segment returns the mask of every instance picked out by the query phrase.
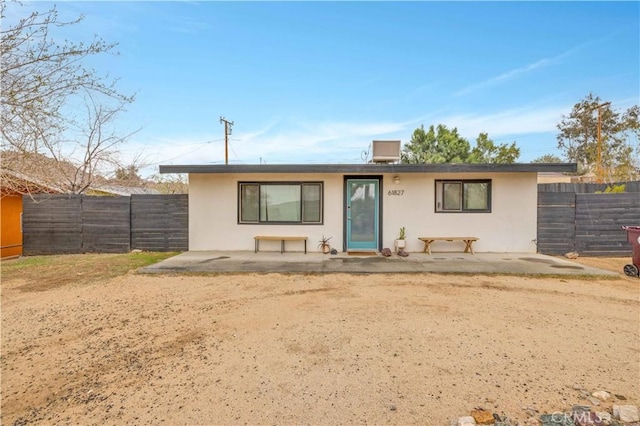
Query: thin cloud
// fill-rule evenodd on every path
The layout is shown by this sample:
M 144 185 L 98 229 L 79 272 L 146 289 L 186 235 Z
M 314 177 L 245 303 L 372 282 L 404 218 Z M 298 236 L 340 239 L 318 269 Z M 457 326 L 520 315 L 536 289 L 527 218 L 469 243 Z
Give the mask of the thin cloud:
M 249 132 L 237 134 L 237 138 L 241 140 L 251 140 L 260 137 L 265 134 L 266 134 L 279 124 L 280 119 L 273 119 L 270 123 L 266 124 L 263 128 Z
M 400 122 L 347 122 L 299 123 L 295 127 L 283 120 L 277 120 L 260 129 L 241 132 L 234 131 L 229 140 L 229 164 L 257 164 L 261 162 L 275 163 L 327 163 L 362 162 L 362 151 L 367 150 L 371 140 L 384 138 L 393 139 L 405 139 L 417 125 L 414 121 Z M 147 145 L 157 153 L 152 160 L 154 164 L 224 164 L 224 140 L 212 139 L 210 135 L 183 137 L 163 137 L 149 139 Z
M 526 135 L 556 131 L 556 126 L 562 115 L 569 109 L 565 106 L 551 106 L 538 109 L 531 109 L 517 108 L 487 115 L 454 115 L 441 118 L 437 121 L 450 127 L 456 127 L 461 135 L 470 140 L 474 140 L 480 132 L 488 133 L 489 137 L 496 138 L 507 136 L 512 136 L 517 139 L 517 135 Z
M 249 139 L 241 138 L 242 142 L 234 143 L 236 152 L 243 153 L 245 158 L 254 160 L 248 162 L 258 162 L 257 156 L 272 163 L 288 162 L 291 157 L 306 158 L 306 162 L 327 162 L 332 163 L 361 158 L 362 151 L 367 149 L 371 140 L 378 138 L 396 138 L 407 133 L 412 122 L 383 122 L 379 123 L 339 122 L 328 122 L 315 124 L 301 124 L 296 128 L 287 127 L 277 128 L 268 133 L 256 138 Z
M 480 132 L 486 132 L 493 140 L 509 139 L 518 142 L 518 136 L 529 137 L 534 134 L 542 134 L 556 131 L 556 126 L 562 115 L 571 109 L 570 105 L 552 105 L 536 108 L 515 108 L 489 114 L 429 114 L 429 121 L 414 118 L 405 121 L 389 122 L 340 122 L 306 123 L 297 120 L 295 125 L 290 124 L 293 120 L 277 120 L 259 129 L 233 133 L 229 141 L 229 164 L 257 164 L 265 162 L 270 164 L 349 163 L 364 163 L 363 152 L 367 151 L 372 140 L 379 139 L 399 139 L 404 143 L 408 142 L 413 131 L 420 125 L 443 124 L 450 128 L 456 127 L 461 135 L 473 143 Z M 224 164 L 224 141 L 219 134 L 204 134 L 187 137 L 163 137 L 149 140 L 148 144 L 157 154 L 153 164 Z
M 194 18 L 188 17 L 175 17 L 170 20 L 169 26 L 167 27 L 168 31 L 173 32 L 185 34 L 197 34 L 201 32 L 205 31 L 210 28 L 210 25 L 206 22 Z
M 562 117 L 570 113 L 574 104 L 560 101 L 543 105 L 514 108 L 489 114 L 478 115 L 470 114 L 457 114 L 436 116 L 433 122 L 445 124 L 449 127 L 456 127 L 461 135 L 470 140 L 474 140 L 480 132 L 486 132 L 493 138 L 508 136 L 517 138 L 518 135 L 528 135 L 552 132 L 557 132 L 557 124 L 561 121 Z M 632 98 L 625 98 L 612 101 L 614 105 L 635 105 Z
M 506 81 L 510 80 L 519 76 L 550 65 L 558 62 L 562 59 L 574 52 L 577 48 L 573 48 L 557 56 L 548 58 L 544 58 L 533 63 L 506 72 L 481 82 L 466 87 L 454 93 L 453 96 L 458 97 L 469 94 L 483 88 L 487 87 Z

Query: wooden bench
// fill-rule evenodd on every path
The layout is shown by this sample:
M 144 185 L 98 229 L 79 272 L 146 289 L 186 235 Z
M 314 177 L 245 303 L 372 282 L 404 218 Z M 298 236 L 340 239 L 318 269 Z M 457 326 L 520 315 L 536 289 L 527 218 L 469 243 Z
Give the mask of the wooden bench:
M 472 246 L 473 242 L 478 240 L 480 238 L 474 237 L 421 237 L 417 238 L 423 242 L 424 242 L 424 247 L 423 252 L 428 252 L 426 253 L 431 254 L 431 250 L 430 246 L 432 242 L 439 241 L 451 241 L 449 242 L 458 241 L 464 241 L 465 245 L 464 253 L 469 253 L 474 254 Z
M 304 251 L 307 255 L 307 241 L 308 237 L 304 236 L 254 236 L 255 244 L 255 248 L 254 253 L 257 253 L 259 249 L 259 240 L 276 241 L 281 241 L 281 253 L 284 253 L 285 249 L 285 241 L 304 241 Z

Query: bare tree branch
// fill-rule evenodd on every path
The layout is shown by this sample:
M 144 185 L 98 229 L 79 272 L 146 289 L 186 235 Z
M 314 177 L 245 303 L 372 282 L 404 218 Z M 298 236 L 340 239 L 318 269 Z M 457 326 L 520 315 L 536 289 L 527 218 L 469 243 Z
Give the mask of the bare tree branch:
M 88 189 L 99 173 L 118 164 L 117 148 L 138 131 L 120 135 L 111 129 L 113 122 L 135 98 L 116 91 L 117 79 L 99 75 L 95 70 L 85 68 L 86 58 L 102 54 L 115 54 L 116 43 L 108 43 L 96 36 L 89 43 L 65 41 L 59 44 L 54 36 L 53 30 L 82 22 L 83 16 L 71 21 L 60 21 L 55 6 L 44 12 L 33 12 L 13 25 L 4 26 L 0 32 L 1 77 L 0 133 L 2 137 L 2 150 L 11 161 L 3 162 L 2 167 L 16 172 L 27 170 L 36 171 L 37 179 L 50 182 L 54 186 L 61 186 L 66 192 L 81 193 Z M 4 21 L 8 7 L 24 7 L 18 3 L 0 0 L 0 14 Z M 84 113 L 74 117 L 67 111 L 80 100 L 84 102 Z M 42 177 L 42 171 L 48 172 L 49 178 Z M 27 161 L 39 163 L 33 168 Z

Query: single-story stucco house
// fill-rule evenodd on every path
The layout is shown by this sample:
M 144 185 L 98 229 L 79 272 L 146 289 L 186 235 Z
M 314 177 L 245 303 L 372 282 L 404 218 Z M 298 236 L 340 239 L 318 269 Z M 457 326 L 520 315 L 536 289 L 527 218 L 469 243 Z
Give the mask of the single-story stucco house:
M 392 249 L 402 226 L 406 231 L 406 251 L 423 251 L 424 245 L 419 237 L 478 237 L 472 248 L 476 252 L 536 252 L 537 220 L 537 180 L 539 172 L 576 172 L 576 164 L 420 164 L 371 163 L 365 164 L 201 165 L 160 165 L 160 173 L 187 173 L 189 180 L 189 250 L 256 250 L 256 236 L 273 237 L 259 242 L 259 251 L 280 251 L 284 245 L 287 252 L 319 251 L 318 244 L 323 237 L 331 237 L 330 246 L 340 251 L 378 251 L 387 247 Z M 435 251 L 462 251 L 462 242 L 435 241 L 430 248 Z M 302 240 L 278 241 L 281 236 L 308 237 L 305 245 Z

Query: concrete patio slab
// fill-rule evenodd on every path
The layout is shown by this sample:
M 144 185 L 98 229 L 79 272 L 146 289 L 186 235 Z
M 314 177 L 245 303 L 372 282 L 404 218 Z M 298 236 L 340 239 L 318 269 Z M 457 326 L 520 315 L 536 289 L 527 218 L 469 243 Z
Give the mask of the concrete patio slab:
M 529 253 L 478 253 L 474 255 L 462 253 L 410 253 L 409 257 L 399 257 L 394 254 L 390 257 L 385 257 L 378 253 L 373 255 L 352 255 L 345 253 L 334 255 L 327 255 L 319 253 L 294 253 L 235 251 L 189 251 L 139 270 L 143 273 L 245 273 L 249 272 L 266 273 L 355 273 L 360 274 L 383 273 L 433 273 L 478 274 L 559 275 L 578 275 L 614 277 L 620 275 L 614 272 L 583 265 L 558 257 Z

